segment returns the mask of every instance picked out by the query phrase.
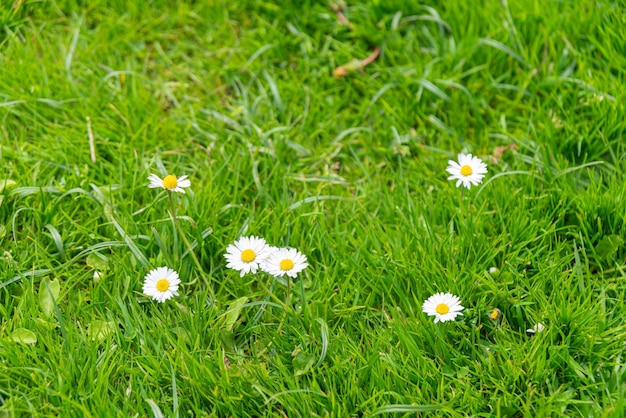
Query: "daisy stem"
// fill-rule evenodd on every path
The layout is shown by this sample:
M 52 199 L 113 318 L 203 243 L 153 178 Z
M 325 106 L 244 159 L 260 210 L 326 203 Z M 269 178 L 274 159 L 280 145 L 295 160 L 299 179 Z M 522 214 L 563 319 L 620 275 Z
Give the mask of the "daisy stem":
M 175 206 L 173 201 L 172 192 L 168 190 L 168 195 L 171 215 L 173 219 L 174 223 L 190 254 L 197 268 L 199 273 L 208 285 L 210 294 L 213 299 L 216 299 L 211 286 L 210 280 L 204 273 L 204 271 L 198 259 L 195 254 L 191 245 L 177 218 Z
M 299 279 L 300 287 L 300 296 L 301 300 L 302 312 L 304 317 L 308 317 L 307 304 L 305 290 L 304 284 L 304 280 L 302 277 L 300 281 Z
M 286 318 L 287 312 L 288 307 L 286 303 L 285 303 L 275 296 L 271 290 L 268 287 L 262 280 L 257 281 L 261 286 L 273 300 L 283 307 L 283 315 L 280 323 L 276 331 L 280 334 L 282 331 L 283 326 Z M 288 287 L 289 285 L 289 278 L 288 281 Z
M 266 293 L 270 296 L 270 298 L 283 307 L 284 311 L 285 310 L 287 309 L 285 303 L 276 296 L 274 294 L 269 288 L 262 280 L 258 280 L 258 282 Z
M 459 211 L 458 224 L 455 232 L 459 232 L 462 228 L 464 228 L 463 222 L 465 219 L 465 213 L 463 209 L 464 204 L 465 200 L 465 190 L 463 187 L 461 190 L 461 198 L 460 196 L 461 201 L 459 203 Z
M 436 342 L 434 347 L 434 353 L 436 357 L 443 363 L 446 361 L 442 360 L 445 358 L 444 353 L 442 347 L 445 347 L 447 345 L 446 338 L 441 326 L 436 325 L 443 325 L 441 324 L 436 324 L 435 329 L 436 338 L 435 340 Z
M 466 228 L 465 222 L 466 218 L 466 213 L 464 209 L 464 205 L 466 198 L 465 194 L 466 190 L 464 189 L 465 188 L 461 189 L 460 197 L 461 201 L 458 207 L 459 207 L 460 216 L 459 221 L 459 228 Z M 469 211 L 469 205 L 468 207 L 468 213 Z
M 290 297 L 290 289 L 291 281 L 289 277 L 289 276 L 286 277 L 287 283 L 287 289 L 285 303 L 285 309 L 281 321 L 277 330 L 280 333 L 282 330 L 282 328 L 286 319 L 288 307 L 290 307 L 289 301 Z

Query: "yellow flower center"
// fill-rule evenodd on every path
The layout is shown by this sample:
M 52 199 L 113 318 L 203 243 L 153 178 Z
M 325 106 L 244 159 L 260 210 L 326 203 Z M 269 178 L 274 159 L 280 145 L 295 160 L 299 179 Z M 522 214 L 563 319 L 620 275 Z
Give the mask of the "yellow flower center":
M 160 292 L 164 292 L 168 290 L 170 285 L 168 280 L 166 279 L 160 279 L 156 284 L 156 289 Z
M 449 307 L 447 304 L 443 303 L 437 305 L 435 309 L 438 314 L 443 315 L 448 313 L 449 311 Z
M 256 254 L 253 250 L 249 249 L 245 249 L 247 250 L 242 251 L 241 256 L 241 260 L 244 262 L 249 263 L 255 260 L 256 256 Z
M 286 271 L 291 270 L 294 266 L 294 262 L 290 259 L 285 259 L 280 262 L 279 267 L 281 270 Z
M 494 309 L 490 315 L 490 319 L 495 320 L 500 316 L 500 311 L 498 309 Z
M 468 165 L 463 165 L 465 166 L 462 166 L 460 171 L 462 176 L 468 176 L 472 174 L 473 172 L 472 168 Z
M 163 180 L 163 184 L 165 188 L 169 189 L 173 189 L 177 187 L 178 183 L 177 179 L 175 175 L 167 175 Z

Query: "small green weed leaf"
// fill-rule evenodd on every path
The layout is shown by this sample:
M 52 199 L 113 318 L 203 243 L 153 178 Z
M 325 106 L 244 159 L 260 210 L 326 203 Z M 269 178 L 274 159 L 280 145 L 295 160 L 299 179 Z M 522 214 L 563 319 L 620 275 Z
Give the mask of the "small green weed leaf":
M 14 330 L 12 334 L 9 336 L 9 340 L 15 342 L 22 344 L 29 344 L 33 345 L 37 343 L 37 337 L 35 333 L 25 328 L 19 328 Z
M 249 301 L 248 297 L 242 297 L 230 303 L 228 310 L 224 313 L 224 326 L 221 328 L 230 332 L 233 328 L 239 317 L 241 311 L 241 307 Z
M 177 337 L 179 341 L 189 342 L 189 334 L 185 328 L 180 326 L 172 329 L 172 331 Z
M 500 405 L 500 412 L 503 416 L 508 417 L 519 416 L 519 412 L 520 412 L 516 407 L 509 405 Z
M 54 304 L 58 297 L 60 293 L 60 282 L 56 279 L 52 279 L 44 278 L 41 282 L 39 289 L 39 304 L 43 313 L 47 316 L 51 315 L 54 309 Z
M 328 318 L 328 305 L 326 301 L 312 300 L 309 304 L 308 309 L 312 317 L 320 317 L 316 319 L 318 322 L 324 318 Z
M 294 358 L 293 357 L 292 363 L 294 371 L 294 376 L 300 376 L 305 374 L 309 372 L 315 361 L 315 357 L 311 354 L 303 351 L 298 351 Z
M 8 191 L 15 187 L 18 184 L 14 181 L 9 179 L 0 179 L 0 193 L 3 193 L 5 190 Z
M 86 256 L 86 262 L 87 266 L 99 271 L 104 271 L 109 269 L 108 259 L 104 256 L 97 254 L 93 253 Z
M 224 349 L 228 352 L 236 353 L 238 352 L 233 333 L 229 331 L 223 330 L 221 330 L 220 333 L 221 342 L 222 342 Z
M 44 327 L 49 330 L 54 330 L 58 325 L 59 324 L 54 321 L 48 320 L 49 319 L 39 318 L 35 318 L 35 322 L 40 326 Z
M 93 341 L 102 341 L 108 336 L 116 330 L 116 324 L 112 321 L 108 321 L 94 320 L 89 324 L 88 329 L 88 334 L 89 338 Z
M 316 318 L 316 321 L 320 324 L 321 328 L 322 345 L 322 349 L 320 357 L 315 366 L 318 367 L 322 364 L 326 356 L 328 348 L 329 332 L 327 323 L 321 318 Z
M 618 235 L 607 235 L 609 236 L 604 236 L 596 246 L 595 249 L 596 253 L 603 261 L 607 260 L 616 253 L 619 247 L 622 243 L 622 238 Z
M 0 225 L 0 239 L 2 239 L 6 234 L 6 227 L 4 225 Z

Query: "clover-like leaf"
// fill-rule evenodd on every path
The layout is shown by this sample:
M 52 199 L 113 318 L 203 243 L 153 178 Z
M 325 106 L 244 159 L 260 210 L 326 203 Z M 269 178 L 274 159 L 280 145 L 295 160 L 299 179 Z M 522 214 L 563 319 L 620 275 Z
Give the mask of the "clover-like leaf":
M 54 305 L 56 302 L 60 293 L 60 282 L 56 279 L 52 279 L 44 278 L 41 282 L 39 289 L 39 304 L 43 313 L 47 316 L 51 315 L 54 309 Z
M 94 320 L 89 324 L 88 329 L 88 334 L 89 338 L 93 341 L 101 341 L 105 339 L 109 335 L 115 331 L 117 327 L 114 321 L 110 321 Z
M 37 343 L 37 338 L 36 334 L 32 331 L 25 328 L 16 328 L 11 334 L 8 338 L 11 341 L 22 344 L 28 344 L 33 345 Z

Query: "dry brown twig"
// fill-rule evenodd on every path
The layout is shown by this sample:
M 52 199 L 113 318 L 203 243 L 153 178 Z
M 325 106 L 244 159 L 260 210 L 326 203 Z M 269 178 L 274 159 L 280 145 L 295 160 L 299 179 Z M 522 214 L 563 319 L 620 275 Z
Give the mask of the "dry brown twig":
M 519 147 L 515 144 L 510 144 L 508 145 L 495 147 L 493 153 L 493 154 L 488 156 L 490 162 L 494 163 L 498 163 L 502 157 L 505 152 L 511 150 L 515 151 L 519 151 Z
M 337 67 L 333 70 L 333 74 L 335 77 L 342 78 L 356 71 L 361 70 L 375 60 L 380 55 L 380 47 L 377 46 L 368 57 L 362 60 L 354 59 L 348 63 Z M 337 0 L 331 2 L 329 6 L 334 12 L 341 23 L 347 26 L 351 30 L 355 29 L 349 21 L 342 12 L 348 8 L 343 0 Z
M 353 26 L 341 11 L 347 9 L 345 2 L 341 1 L 335 1 L 337 2 L 332 2 L 329 6 L 331 9 L 336 15 L 338 19 L 341 23 L 345 25 L 351 30 L 353 30 Z
M 348 63 L 335 68 L 333 74 L 337 77 L 344 77 L 354 72 L 362 69 L 366 66 L 372 62 L 378 57 L 380 53 L 380 48 L 376 46 L 373 51 L 368 57 L 363 60 L 359 60 L 357 59 L 353 60 Z

